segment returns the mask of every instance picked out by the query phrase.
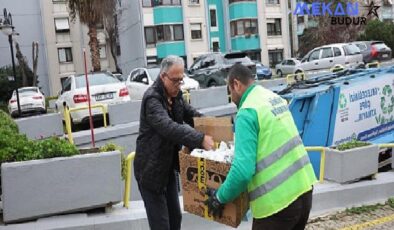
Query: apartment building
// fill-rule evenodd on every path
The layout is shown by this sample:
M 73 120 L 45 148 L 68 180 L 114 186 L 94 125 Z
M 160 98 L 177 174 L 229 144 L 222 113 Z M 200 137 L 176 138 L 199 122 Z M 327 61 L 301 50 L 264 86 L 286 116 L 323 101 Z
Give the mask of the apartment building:
M 12 13 L 15 30 L 21 34 L 16 39 L 21 48 L 21 52 L 27 57 L 30 66 L 32 66 L 32 49 L 31 45 L 33 41 L 38 41 L 39 45 L 38 72 L 37 73 L 40 87 L 47 96 L 52 95 L 57 95 L 61 88 L 61 83 L 68 75 L 78 73 L 84 73 L 83 49 L 86 49 L 88 70 L 92 71 L 89 45 L 88 27 L 80 23 L 77 18 L 73 23 L 70 18 L 66 0 L 2 0 L 2 6 Z M 98 38 L 100 45 L 100 52 L 101 70 L 115 71 L 115 65 L 106 41 L 106 35 L 103 27 L 98 24 Z M 5 36 L 1 36 L 0 41 L 0 66 L 10 65 L 11 60 L 8 43 Z
M 225 52 L 244 51 L 254 60 L 260 60 L 263 64 L 273 66 L 278 63 L 284 58 L 291 55 L 289 28 L 289 16 L 290 11 L 286 0 L 266 0 L 262 1 L 250 0 L 140 0 L 131 2 L 123 0 L 120 8 L 122 13 L 119 17 L 119 34 L 122 53 L 120 57 L 120 66 L 125 73 L 138 66 L 151 66 L 159 64 L 164 57 L 171 54 L 178 55 L 184 58 L 188 66 L 192 64 L 194 59 L 199 55 L 210 52 Z M 137 34 L 142 34 L 142 39 L 137 38 Z
M 84 73 L 84 67 L 83 50 L 86 50 L 87 64 L 88 71 L 92 71 L 91 58 L 89 44 L 88 29 L 86 25 L 81 24 L 79 20 L 71 21 L 69 14 L 67 1 L 63 0 L 41 0 L 41 12 L 44 34 L 47 60 L 48 64 L 49 83 L 52 96 L 61 90 L 61 82 L 65 80 L 70 75 Z M 99 41 L 101 70 L 115 71 L 115 65 L 106 40 L 106 34 L 103 25 L 98 22 L 97 27 L 97 36 Z

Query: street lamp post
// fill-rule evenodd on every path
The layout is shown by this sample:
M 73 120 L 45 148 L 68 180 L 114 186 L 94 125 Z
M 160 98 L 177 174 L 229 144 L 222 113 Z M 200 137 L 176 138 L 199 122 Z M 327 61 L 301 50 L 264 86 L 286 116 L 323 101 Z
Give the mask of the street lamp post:
M 15 34 L 14 27 L 12 24 L 12 18 L 11 13 L 9 13 L 9 11 L 7 15 L 7 10 L 4 8 L 4 21 L 1 25 L 0 23 L 0 29 L 8 38 L 9 43 L 11 52 L 12 65 L 13 73 L 16 85 L 16 90 L 15 88 L 17 99 L 18 114 L 20 117 L 21 113 L 20 102 L 18 88 L 15 65 L 14 57 L 13 40 L 12 36 Z

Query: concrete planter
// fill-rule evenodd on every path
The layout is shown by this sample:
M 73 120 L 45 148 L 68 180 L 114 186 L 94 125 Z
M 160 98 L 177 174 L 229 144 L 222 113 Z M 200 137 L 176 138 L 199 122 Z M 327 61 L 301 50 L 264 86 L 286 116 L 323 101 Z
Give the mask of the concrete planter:
M 122 197 L 121 160 L 121 154 L 118 150 L 114 152 L 97 153 L 67 157 L 21 162 L 5 163 L 1 165 L 2 190 L 3 210 L 3 218 L 5 223 L 17 222 L 57 214 L 83 210 L 99 207 L 103 207 L 109 204 L 120 202 Z
M 378 172 L 378 162 L 379 148 L 376 144 L 342 151 L 330 148 L 326 149 L 325 174 L 325 179 L 340 183 L 344 183 L 354 181 L 363 177 L 367 176 L 372 175 Z

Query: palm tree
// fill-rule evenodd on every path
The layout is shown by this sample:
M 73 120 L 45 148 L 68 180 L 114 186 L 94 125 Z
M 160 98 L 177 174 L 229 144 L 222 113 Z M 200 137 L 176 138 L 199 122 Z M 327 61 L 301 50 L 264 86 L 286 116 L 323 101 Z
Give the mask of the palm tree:
M 69 0 L 69 7 L 71 19 L 74 20 L 78 14 L 80 22 L 88 26 L 89 32 L 88 31 L 89 39 L 89 43 L 92 61 L 93 71 L 101 71 L 100 61 L 99 50 L 99 45 L 97 37 L 97 31 L 96 26 L 98 23 L 102 23 L 106 15 L 108 15 L 108 10 L 112 10 L 116 5 L 116 0 Z

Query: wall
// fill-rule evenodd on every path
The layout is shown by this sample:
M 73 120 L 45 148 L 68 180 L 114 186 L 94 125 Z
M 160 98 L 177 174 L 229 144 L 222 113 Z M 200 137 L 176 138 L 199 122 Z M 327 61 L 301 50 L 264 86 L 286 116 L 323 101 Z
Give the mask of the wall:
M 0 0 L 0 9 L 6 8 L 12 15 L 13 23 L 16 32 L 21 33 L 16 39 L 20 46 L 21 51 L 28 61 L 29 66 L 32 68 L 32 41 L 38 41 L 39 45 L 39 51 L 37 75 L 39 76 L 39 85 L 45 94 L 49 96 L 50 91 L 47 67 L 47 61 L 45 47 L 45 38 L 43 35 L 43 28 L 41 18 L 40 0 L 31 0 L 27 1 L 21 0 Z M 11 58 L 11 54 L 8 39 L 2 32 L 0 35 L 0 67 L 8 65 L 12 66 Z M 18 62 L 15 56 L 15 64 L 18 65 Z M 14 47 L 14 55 L 16 52 L 15 45 Z

